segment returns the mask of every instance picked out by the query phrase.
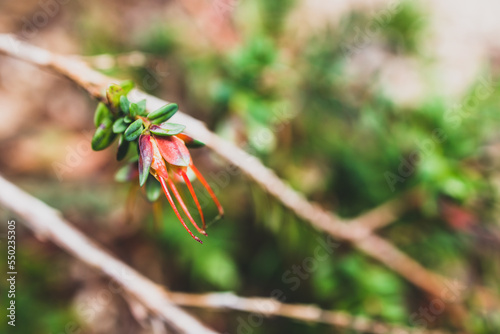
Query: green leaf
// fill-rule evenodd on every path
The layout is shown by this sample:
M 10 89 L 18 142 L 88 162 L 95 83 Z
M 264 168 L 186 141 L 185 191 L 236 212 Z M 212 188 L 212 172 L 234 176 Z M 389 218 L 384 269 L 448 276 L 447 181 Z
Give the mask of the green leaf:
M 124 118 L 124 122 L 128 124 L 129 123 L 130 123 L 135 119 L 133 119 L 129 116 L 125 116 Z
M 139 115 L 139 106 L 135 103 L 130 103 L 130 107 L 129 109 L 130 115 L 131 117 L 135 117 Z
M 124 133 L 124 138 L 128 141 L 133 141 L 137 139 L 140 135 L 144 129 L 143 122 L 140 118 L 128 126 Z
M 146 195 L 147 199 L 151 202 L 155 202 L 160 196 L 162 192 L 161 184 L 151 175 L 147 178 L 146 185 Z
M 125 122 L 124 118 L 120 118 L 116 120 L 113 125 L 113 132 L 116 133 L 122 133 L 127 129 L 127 125 Z
M 127 114 L 129 113 L 129 109 L 130 103 L 128 99 L 125 95 L 121 95 L 123 96 L 120 96 L 120 108 L 123 112 L 123 113 Z
M 182 132 L 186 127 L 187 126 L 179 124 L 171 123 L 163 123 L 160 125 L 153 125 L 150 129 L 151 133 L 152 133 L 159 136 L 170 136 L 178 134 Z
M 102 150 L 106 148 L 111 145 L 116 136 L 112 130 L 113 123 L 110 119 L 105 119 L 103 123 L 98 126 L 94 135 L 92 139 L 91 145 L 93 150 L 98 151 Z
M 130 143 L 130 142 L 125 140 L 123 135 L 121 136 L 120 136 L 118 144 L 117 156 L 117 160 L 119 161 L 123 159 L 127 154 L 129 149 Z
M 153 124 L 159 124 L 164 122 L 171 118 L 178 110 L 178 105 L 174 103 L 170 103 L 148 114 L 147 118 L 151 120 Z
M 99 103 L 96 109 L 94 116 L 94 123 L 96 127 L 103 123 L 105 119 L 111 119 L 112 115 L 110 111 L 107 106 L 103 103 Z

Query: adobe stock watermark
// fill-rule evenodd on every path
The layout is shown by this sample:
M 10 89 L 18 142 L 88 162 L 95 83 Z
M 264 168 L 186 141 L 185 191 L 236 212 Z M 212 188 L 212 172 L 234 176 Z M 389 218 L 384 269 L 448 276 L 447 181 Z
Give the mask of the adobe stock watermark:
M 458 281 L 450 281 L 446 280 L 444 283 L 445 285 L 439 297 L 431 300 L 427 307 L 419 307 L 418 312 L 414 312 L 410 315 L 409 322 L 413 326 L 422 328 L 426 328 L 436 320 L 438 316 L 444 312 L 447 304 L 458 302 L 462 299 L 461 296 L 463 291 L 466 290 L 466 286 Z
M 380 10 L 367 22 L 365 26 L 361 27 L 358 26 L 353 29 L 355 34 L 352 40 L 343 42 L 340 44 L 340 48 L 345 58 L 349 58 L 362 50 L 371 44 L 375 36 L 380 30 L 382 28 L 387 25 L 390 21 L 401 9 L 402 0 L 396 0 L 391 2 L 388 6 Z
M 409 155 L 405 157 L 401 155 L 399 159 L 400 162 L 396 171 L 393 172 L 389 171 L 384 172 L 384 177 L 390 190 L 394 192 L 398 183 L 403 183 L 411 176 L 415 173 L 419 163 L 429 157 L 442 143 L 446 141 L 448 136 L 443 128 L 435 128 L 431 133 L 429 137 L 423 140 L 415 141 L 416 148 L 411 151 Z M 466 119 L 474 116 L 477 111 L 479 102 L 488 98 L 494 91 L 493 83 L 490 78 L 482 77 L 471 95 L 460 103 L 457 103 L 445 112 L 444 117 L 445 122 L 449 123 L 452 128 L 456 128 Z
M 25 40 L 29 40 L 33 38 L 38 34 L 39 30 L 46 26 L 50 21 L 54 17 L 60 12 L 61 6 L 67 4 L 71 0 L 39 0 L 38 3 L 39 9 L 32 15 L 28 17 L 24 16 L 21 18 L 22 24 L 20 34 L 21 38 Z M 14 37 L 9 36 L 11 46 L 16 54 L 19 50 L 19 46 L 20 42 L 13 38 Z
M 276 289 L 272 290 L 270 295 L 271 299 L 263 300 L 257 303 L 256 308 L 260 311 L 251 313 L 245 316 L 240 316 L 236 319 L 238 324 L 236 334 L 252 334 L 256 328 L 260 327 L 263 323 L 267 313 L 271 312 L 276 309 L 278 302 L 284 303 L 287 299 L 287 293 L 293 292 L 298 290 L 303 282 L 309 279 L 314 272 L 318 269 L 321 264 L 330 259 L 335 249 L 339 247 L 340 243 L 333 240 L 332 236 L 327 236 L 325 240 L 321 237 L 316 238 L 318 244 L 315 248 L 312 256 L 304 258 L 300 263 L 292 265 L 289 269 L 284 272 L 281 277 L 282 282 L 287 286 L 287 292 L 280 289 Z

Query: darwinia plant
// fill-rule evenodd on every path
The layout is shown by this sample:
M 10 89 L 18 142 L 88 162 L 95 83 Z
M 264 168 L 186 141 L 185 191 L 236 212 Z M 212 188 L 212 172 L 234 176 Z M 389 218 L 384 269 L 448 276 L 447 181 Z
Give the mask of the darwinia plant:
M 132 180 L 138 177 L 140 186 L 145 186 L 147 198 L 151 201 L 157 201 L 162 189 L 174 212 L 184 227 L 194 239 L 201 243 L 200 239 L 191 232 L 181 216 L 170 193 L 169 188 L 192 224 L 200 233 L 206 236 L 206 224 L 202 209 L 187 173 L 188 169 L 192 171 L 208 192 L 218 208 L 219 216 L 223 216 L 223 209 L 211 188 L 197 168 L 193 164 L 188 148 L 196 148 L 205 145 L 181 132 L 185 129 L 184 125 L 166 122 L 179 110 L 177 104 L 171 103 L 149 113 L 146 109 L 146 99 L 135 103 L 129 101 L 127 95 L 133 87 L 133 82 L 127 81 L 119 85 L 111 84 L 106 92 L 107 103 L 99 103 L 94 116 L 94 122 L 97 129 L 92 140 L 92 148 L 97 151 L 102 150 L 110 146 L 117 136 L 119 138 L 117 156 L 118 161 L 124 159 L 132 145 L 137 147 L 137 154 L 131 158 L 131 162 L 116 174 L 119 180 Z M 176 182 L 185 182 L 200 214 L 203 228 L 198 227 L 176 187 Z

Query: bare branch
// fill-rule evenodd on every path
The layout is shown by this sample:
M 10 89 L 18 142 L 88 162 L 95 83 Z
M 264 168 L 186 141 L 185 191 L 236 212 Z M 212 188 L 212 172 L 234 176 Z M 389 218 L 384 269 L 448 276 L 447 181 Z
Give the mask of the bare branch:
M 267 317 L 272 316 L 279 316 L 301 321 L 322 323 L 345 329 L 355 330 L 356 332 L 382 334 L 390 333 L 405 334 L 415 333 L 424 334 L 444 334 L 449 332 L 438 330 L 427 330 L 420 328 L 413 328 L 397 325 L 391 325 L 377 321 L 370 320 L 364 317 L 354 316 L 342 311 L 329 311 L 321 309 L 315 305 L 293 304 L 285 304 L 271 298 L 250 297 L 248 298 L 238 296 L 230 292 L 222 293 L 191 294 L 187 293 L 168 292 L 171 300 L 178 305 L 183 306 L 203 308 L 207 309 L 236 310 L 245 312 L 249 312 Z
M 206 327 L 193 317 L 173 304 L 170 300 L 165 290 L 109 254 L 63 219 L 57 211 L 23 191 L 0 176 L 0 203 L 23 218 L 22 222 L 35 232 L 37 236 L 43 240 L 49 240 L 90 266 L 98 269 L 122 286 L 125 291 L 148 309 L 154 315 L 164 320 L 167 324 L 178 332 L 198 334 L 203 333 L 212 334 L 217 333 Z
M 348 221 L 348 224 L 356 229 L 360 228 L 364 228 L 372 232 L 388 225 L 398 219 L 404 212 L 413 207 L 416 207 L 420 200 L 421 195 L 418 189 L 414 189 L 394 199 L 388 201 L 364 213 L 353 219 Z

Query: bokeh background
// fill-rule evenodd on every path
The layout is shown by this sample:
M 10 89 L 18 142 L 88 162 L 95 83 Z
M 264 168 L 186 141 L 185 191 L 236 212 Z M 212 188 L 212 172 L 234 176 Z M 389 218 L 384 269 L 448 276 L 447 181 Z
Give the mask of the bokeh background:
M 468 310 L 466 328 L 470 333 L 499 333 L 500 327 L 499 299 L 500 237 L 498 194 L 500 183 L 500 91 L 498 83 L 500 71 L 500 4 L 494 0 L 466 1 L 437 0 L 433 1 L 207 0 L 147 1 L 4 0 L 0 2 L 0 32 L 12 32 L 24 40 L 59 53 L 80 56 L 98 70 L 115 77 L 134 80 L 139 88 L 180 105 L 180 109 L 203 121 L 216 132 L 256 155 L 295 189 L 343 217 L 352 217 L 412 190 L 419 193 L 417 204 L 378 233 L 430 270 L 485 291 L 482 295 L 462 294 Z M 430 318 L 413 315 L 422 307 L 429 307 L 430 297 L 387 268 L 343 242 L 326 261 L 321 262 L 294 290 L 283 274 L 312 255 L 323 235 L 301 221 L 246 177 L 224 173 L 227 164 L 205 148 L 193 152 L 194 161 L 214 187 L 228 215 L 210 226 L 204 246 L 192 241 L 164 200 L 161 211 L 146 201 L 144 193 L 133 185 L 116 182 L 114 176 L 120 166 L 111 150 L 93 153 L 90 149 L 95 101 L 67 80 L 12 58 L 0 56 L 0 170 L 2 175 L 57 209 L 72 223 L 144 275 L 176 292 L 234 291 L 237 295 L 269 297 L 275 288 L 286 292 L 286 302 L 315 304 L 329 310 L 339 310 L 392 324 L 454 330 L 456 323 L 446 311 Z M 50 243 L 41 241 L 18 223 L 17 327 L 14 332 L 2 319 L 0 331 L 8 333 L 67 333 L 67 323 L 76 323 L 81 333 L 154 333 L 150 325 L 139 321 L 120 294 L 104 302 L 99 294 L 110 281 Z M 328 326 L 273 317 L 242 332 L 240 320 L 249 317 L 246 313 L 189 309 L 201 320 L 224 333 L 351 333 Z M 1 224 L 0 247 L 5 255 L 5 224 Z M 207 204 L 207 216 L 216 217 L 216 208 Z M 2 222 L 14 216 L 0 208 Z M 4 306 L 6 281 L 0 281 Z M 6 256 L 1 255 L 0 268 L 6 268 Z

